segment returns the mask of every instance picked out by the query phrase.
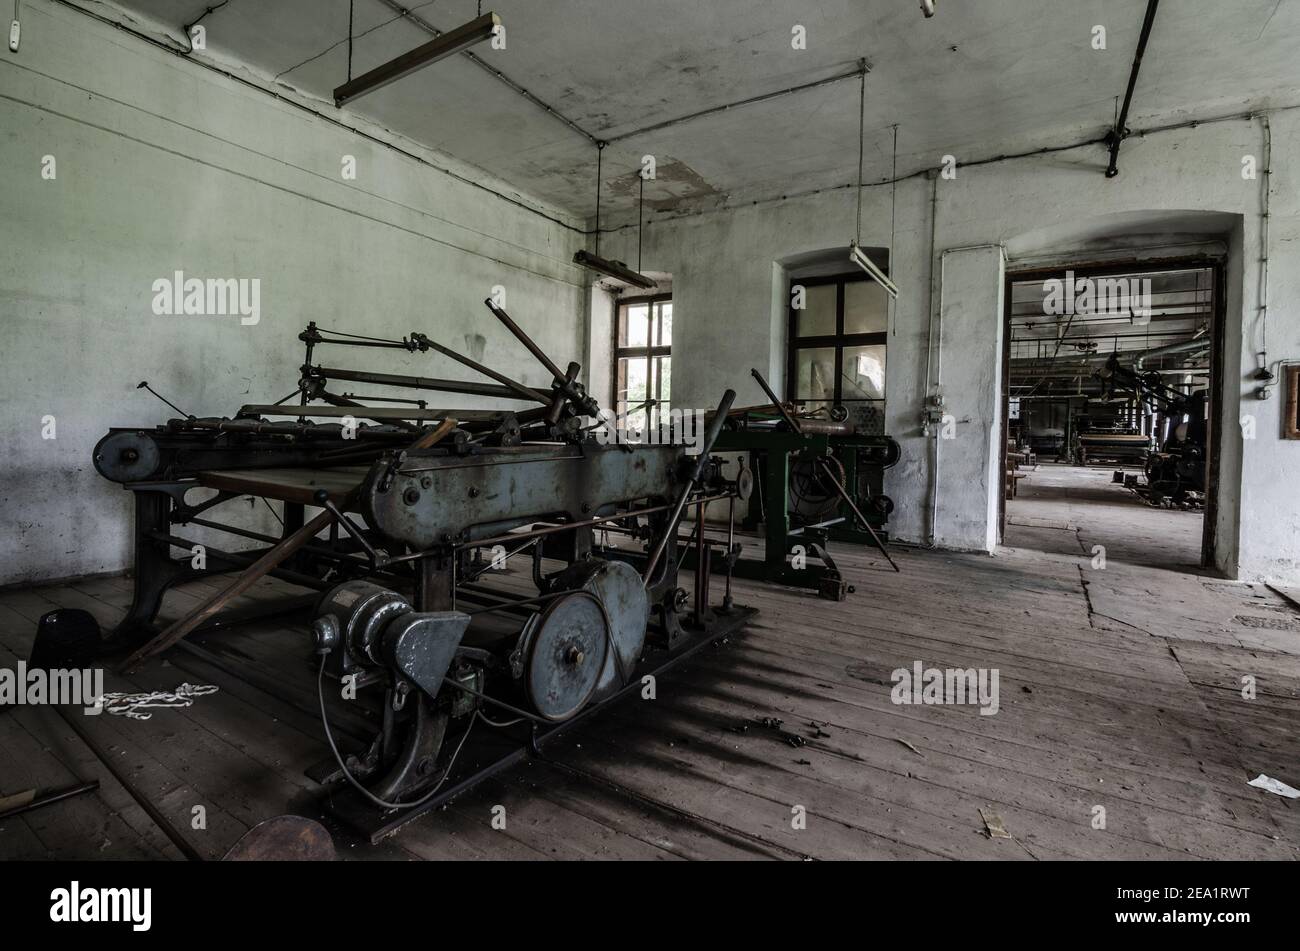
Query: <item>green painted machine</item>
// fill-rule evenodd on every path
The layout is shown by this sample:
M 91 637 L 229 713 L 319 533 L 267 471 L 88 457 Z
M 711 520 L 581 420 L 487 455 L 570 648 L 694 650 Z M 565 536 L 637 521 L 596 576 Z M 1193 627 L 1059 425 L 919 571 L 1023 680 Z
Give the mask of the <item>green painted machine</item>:
M 859 434 L 846 419 L 804 414 L 778 400 L 760 374 L 751 371 L 772 401 L 769 405 L 733 409 L 712 450 L 716 455 L 735 458 L 748 474 L 737 479 L 754 483 L 746 513 L 740 520 L 741 529 L 763 534 L 765 544 L 762 558 L 741 558 L 739 546 L 731 546 L 725 557 L 735 575 L 795 587 L 812 589 L 830 600 L 842 600 L 853 590 L 843 577 L 829 552 L 829 542 L 876 546 L 894 570 L 898 570 L 885 545 L 887 520 L 894 504 L 883 492 L 884 471 L 898 462 L 901 447 L 888 435 Z

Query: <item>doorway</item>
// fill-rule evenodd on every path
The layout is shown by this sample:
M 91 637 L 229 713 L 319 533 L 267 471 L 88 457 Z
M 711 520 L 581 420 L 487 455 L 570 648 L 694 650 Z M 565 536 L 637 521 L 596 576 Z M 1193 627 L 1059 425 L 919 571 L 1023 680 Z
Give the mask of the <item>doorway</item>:
M 1002 498 L 1002 543 L 1086 555 L 1100 548 L 1111 557 L 1150 567 L 1196 570 L 1213 565 L 1220 398 L 1223 328 L 1223 266 L 1218 259 L 1180 259 L 1120 265 L 1077 266 L 1007 273 L 1003 381 L 1006 485 Z

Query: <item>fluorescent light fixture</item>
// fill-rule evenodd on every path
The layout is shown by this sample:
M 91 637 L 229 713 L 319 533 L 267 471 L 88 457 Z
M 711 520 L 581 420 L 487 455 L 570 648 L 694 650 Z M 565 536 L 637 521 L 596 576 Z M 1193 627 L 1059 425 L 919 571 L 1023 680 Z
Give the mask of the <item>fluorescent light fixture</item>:
M 890 295 L 891 299 L 897 299 L 898 289 L 892 280 L 855 244 L 851 244 L 849 259 L 860 267 Z
M 631 269 L 624 262 L 605 259 L 580 249 L 574 256 L 573 262 L 587 268 L 597 271 L 624 283 L 645 289 L 656 287 L 656 281 L 642 274 Z
M 334 94 L 336 106 L 340 106 L 358 97 L 383 87 L 435 62 L 465 50 L 471 46 L 492 37 L 502 22 L 495 13 L 489 12 L 455 29 L 440 35 L 430 41 L 395 58 L 336 88 Z

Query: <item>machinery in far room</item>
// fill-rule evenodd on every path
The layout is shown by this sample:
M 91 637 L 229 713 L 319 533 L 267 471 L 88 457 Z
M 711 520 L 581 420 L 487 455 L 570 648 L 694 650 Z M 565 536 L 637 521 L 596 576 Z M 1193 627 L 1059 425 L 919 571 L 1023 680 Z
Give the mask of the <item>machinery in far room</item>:
M 1184 393 L 1162 382 L 1156 373 L 1141 374 L 1120 363 L 1117 354 L 1113 354 L 1098 374 L 1108 397 L 1120 389 L 1149 404 L 1156 412 L 1159 422 L 1156 434 L 1158 449 L 1146 454 L 1144 468 L 1146 480 L 1145 495 L 1152 505 L 1199 506 L 1204 502 L 1206 473 L 1207 395 L 1206 390 Z
M 1074 464 L 1082 466 L 1113 463 L 1143 467 L 1146 462 L 1151 442 L 1149 437 L 1130 427 L 1111 426 L 1092 428 L 1088 417 L 1076 417 L 1072 451 Z
M 709 604 L 708 547 L 699 541 L 694 598 L 678 586 L 678 524 L 687 510 L 748 498 L 748 479 L 727 479 L 712 451 L 735 397 L 728 389 L 696 446 L 601 444 L 584 422 L 601 411 L 579 382 L 577 363 L 561 370 L 501 308 L 487 302 L 495 317 L 539 360 L 553 380 L 548 390 L 534 389 L 416 333 L 397 341 L 327 331 L 310 324 L 300 337 L 307 349 L 297 390 L 277 404 L 245 404 L 233 418 L 186 416 L 156 428 L 113 428 L 97 445 L 93 459 L 100 474 L 132 491 L 136 503 L 134 602 L 104 650 L 131 650 L 125 670 L 178 643 L 193 631 L 241 619 L 227 606 L 267 574 L 309 589 L 321 717 L 334 756 L 311 774 L 332 788 L 326 808 L 377 838 L 527 755 L 563 729 L 703 646 L 739 628 L 754 611 L 731 603 L 729 561 L 725 603 Z M 440 353 L 492 379 L 487 384 L 372 372 L 313 364 L 314 353 L 328 345 Z M 332 390 L 335 381 L 478 396 L 531 404 L 521 409 L 433 409 L 422 400 L 359 396 Z M 340 749 L 328 709 L 348 684 L 367 697 L 374 736 L 358 748 Z M 165 592 L 178 582 L 231 571 L 240 573 L 159 633 L 152 624 Z M 283 534 L 278 538 L 212 519 L 211 508 L 248 497 L 283 506 Z M 194 566 L 195 540 L 178 534 L 178 526 L 194 526 L 266 544 L 242 553 L 203 546 L 207 566 Z M 639 569 L 595 550 L 592 533 L 602 526 L 619 527 L 641 543 Z M 487 582 L 510 558 L 530 555 L 533 593 Z M 476 725 L 490 736 L 461 753 Z

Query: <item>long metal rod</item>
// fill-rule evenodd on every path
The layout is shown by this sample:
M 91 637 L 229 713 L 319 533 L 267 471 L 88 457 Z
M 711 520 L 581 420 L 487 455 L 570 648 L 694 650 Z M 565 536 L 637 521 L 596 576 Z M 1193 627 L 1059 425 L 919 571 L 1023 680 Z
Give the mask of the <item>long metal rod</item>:
M 420 340 L 436 351 L 496 381 L 516 393 L 518 398 L 549 404 L 551 400 L 549 396 L 514 380 L 474 360 L 420 334 Z
M 825 457 L 817 457 L 817 463 L 822 472 L 823 478 L 830 482 L 842 499 L 848 506 L 864 529 L 869 533 L 875 545 L 896 572 L 901 572 L 874 528 L 861 512 L 843 484 L 839 480 Z
M 98 789 L 100 784 L 98 780 L 92 780 L 71 786 L 49 791 L 39 797 L 35 796 L 27 801 L 0 812 L 0 821 L 14 817 L 29 811 Z
M 144 660 L 157 654 L 181 640 L 206 620 L 217 613 L 237 597 L 245 593 L 259 580 L 281 564 L 333 521 L 334 517 L 329 511 L 322 511 L 293 533 L 268 550 L 226 587 L 212 595 L 198 607 L 133 652 L 121 666 L 121 670 L 130 670 Z
M 1118 175 L 1117 161 L 1122 142 L 1126 135 L 1126 125 L 1141 66 L 1147 47 L 1160 0 L 1149 0 L 1146 11 L 1137 49 L 1135 54 L 1121 111 L 1110 137 L 1110 153 L 1109 164 L 1105 173 L 1109 179 Z
M 522 398 L 515 389 L 507 386 L 466 381 L 393 374 L 319 366 L 312 369 L 314 373 L 327 380 L 336 380 L 412 389 L 423 389 L 479 396 L 513 399 Z M 389 397 L 377 397 L 385 400 Z
M 677 499 L 664 531 L 648 559 L 642 575 L 643 583 L 648 586 L 660 559 L 663 555 L 670 538 L 675 536 L 677 526 L 690 494 L 701 477 L 715 442 L 727 418 L 736 395 L 734 390 L 727 389 L 712 418 L 709 422 L 696 464 Z
M 498 319 L 552 375 L 557 382 L 565 381 L 565 374 L 560 369 L 531 338 L 522 328 L 518 326 L 506 311 L 489 298 L 484 301 L 489 309 Z M 545 402 L 551 402 L 548 397 Z

